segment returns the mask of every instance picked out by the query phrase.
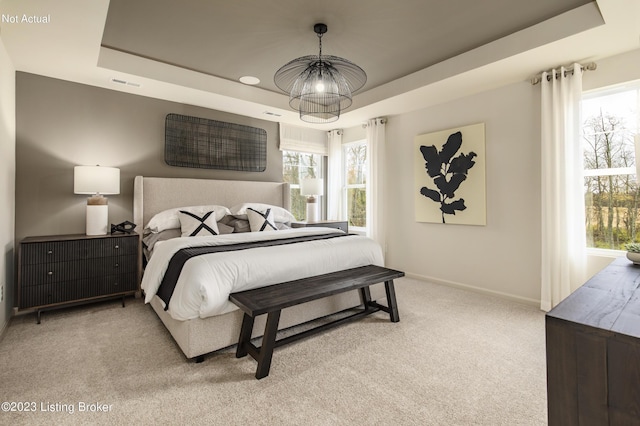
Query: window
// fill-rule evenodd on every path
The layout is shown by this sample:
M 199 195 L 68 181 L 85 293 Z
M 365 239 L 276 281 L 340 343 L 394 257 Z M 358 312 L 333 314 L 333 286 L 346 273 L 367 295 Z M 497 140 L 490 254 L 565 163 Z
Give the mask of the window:
M 366 196 L 367 152 L 366 141 L 358 141 L 343 145 L 344 178 L 345 188 L 345 201 L 346 215 L 350 230 L 365 232 L 367 223 L 366 206 Z
M 640 139 L 638 135 L 640 91 L 640 83 L 591 92 L 584 94 L 582 102 L 582 111 L 583 123 L 582 132 L 584 163 L 585 197 L 585 211 L 587 247 L 614 250 L 623 250 L 626 243 L 640 241 L 640 234 L 638 230 L 640 207 L 640 193 L 636 173 L 636 160 Z
M 282 151 L 283 159 L 283 175 L 284 181 L 290 183 L 291 208 L 291 212 L 297 220 L 305 220 L 306 216 L 306 197 L 300 194 L 300 180 L 306 178 L 323 178 L 323 160 L 321 155 L 294 151 Z

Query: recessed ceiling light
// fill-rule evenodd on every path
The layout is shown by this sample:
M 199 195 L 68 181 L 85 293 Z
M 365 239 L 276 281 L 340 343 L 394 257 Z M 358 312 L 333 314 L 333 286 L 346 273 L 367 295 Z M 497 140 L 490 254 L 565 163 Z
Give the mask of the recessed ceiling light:
M 244 77 L 240 77 L 239 81 L 242 83 L 249 85 L 255 85 L 259 83 L 260 83 L 260 81 L 257 77 L 249 76 L 242 76 Z

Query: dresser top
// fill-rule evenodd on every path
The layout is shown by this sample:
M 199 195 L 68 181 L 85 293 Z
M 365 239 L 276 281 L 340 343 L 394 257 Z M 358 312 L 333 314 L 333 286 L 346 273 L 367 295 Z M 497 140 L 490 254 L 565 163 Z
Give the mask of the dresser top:
M 85 240 L 91 239 L 112 238 L 118 238 L 125 237 L 138 236 L 138 234 L 134 232 L 131 233 L 98 235 L 74 234 L 59 235 L 39 236 L 34 236 L 26 237 L 20 242 L 25 243 L 32 243 L 45 242 L 62 241 Z
M 627 335 L 640 338 L 640 266 L 635 265 L 624 257 L 620 257 L 589 280 L 582 286 L 546 314 L 549 317 L 569 321 L 603 330 Z

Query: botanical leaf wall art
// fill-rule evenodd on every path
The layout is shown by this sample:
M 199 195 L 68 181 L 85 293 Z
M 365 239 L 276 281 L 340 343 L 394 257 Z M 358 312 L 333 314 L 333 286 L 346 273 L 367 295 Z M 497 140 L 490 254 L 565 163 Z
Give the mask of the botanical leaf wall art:
M 414 196 L 416 221 L 453 224 L 486 225 L 485 152 L 485 130 L 484 123 L 415 136 L 415 181 Z

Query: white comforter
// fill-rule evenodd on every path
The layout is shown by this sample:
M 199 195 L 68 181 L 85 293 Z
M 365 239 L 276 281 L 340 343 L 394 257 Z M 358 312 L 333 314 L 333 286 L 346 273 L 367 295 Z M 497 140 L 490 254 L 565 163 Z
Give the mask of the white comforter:
M 229 299 L 230 293 L 370 264 L 384 266 L 382 248 L 374 241 L 360 235 L 299 243 L 208 254 L 193 257 L 185 263 L 169 303 L 168 313 L 176 320 L 185 320 L 222 314 L 238 309 Z M 232 234 L 209 237 L 189 237 L 172 239 L 157 245 L 144 273 L 141 287 L 145 292 L 145 302 L 149 303 L 156 293 L 172 256 L 180 249 L 190 247 L 223 245 L 244 242 L 343 232 L 337 229 L 308 227 L 270 232 Z

